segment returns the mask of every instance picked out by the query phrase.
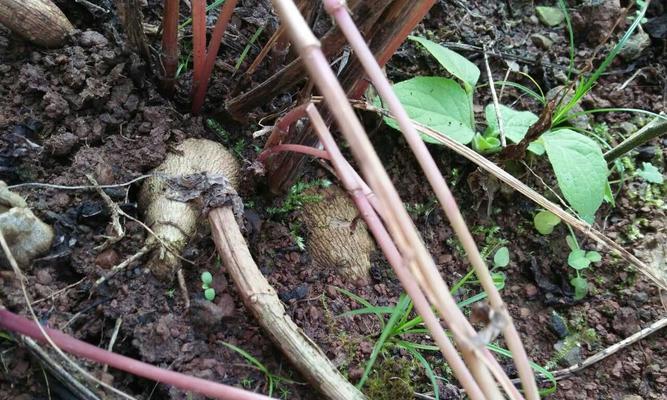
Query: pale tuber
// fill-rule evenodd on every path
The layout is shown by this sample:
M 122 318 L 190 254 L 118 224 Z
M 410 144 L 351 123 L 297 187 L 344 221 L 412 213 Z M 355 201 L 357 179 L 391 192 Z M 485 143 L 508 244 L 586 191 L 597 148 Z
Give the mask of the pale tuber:
M 155 276 L 161 279 L 170 281 L 180 264 L 179 256 L 184 247 L 196 231 L 202 208 L 195 197 L 191 201 L 176 200 L 170 184 L 194 175 L 205 173 L 210 177 L 226 177 L 233 188 L 239 185 L 240 167 L 235 157 L 220 144 L 206 139 L 188 139 L 176 148 L 176 152 L 169 154 L 161 165 L 153 171 L 154 176 L 146 180 L 140 192 L 139 203 L 145 214 L 145 222 L 154 232 L 147 241 L 146 245 L 155 247 L 147 264 Z M 202 217 L 201 222 L 205 223 L 206 219 Z
M 0 0 L 0 23 L 8 28 L 13 32 L 31 42 L 44 47 L 57 47 L 63 44 L 66 35 L 75 29 L 71 23 L 58 7 L 50 0 Z
M 303 208 L 303 221 L 308 233 L 307 248 L 316 266 L 325 269 L 333 269 L 351 281 L 361 283 L 367 281 L 369 276 L 371 252 L 375 249 L 373 241 L 369 234 L 365 223 L 359 216 L 358 210 L 345 191 L 335 186 L 331 186 L 325 189 L 311 189 L 312 194 L 317 194 L 322 197 L 320 201 L 307 203 Z

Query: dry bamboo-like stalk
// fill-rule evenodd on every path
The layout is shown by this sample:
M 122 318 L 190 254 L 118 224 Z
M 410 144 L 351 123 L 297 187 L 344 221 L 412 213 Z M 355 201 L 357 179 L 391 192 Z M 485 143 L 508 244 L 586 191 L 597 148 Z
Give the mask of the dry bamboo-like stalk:
M 44 47 L 56 47 L 62 45 L 67 34 L 74 29 L 71 23 L 58 7 L 50 0 L 0 0 L 0 23 L 19 35 L 31 42 Z
M 346 380 L 321 351 L 294 323 L 286 313 L 285 309 L 274 290 L 259 270 L 248 249 L 231 207 L 213 209 L 209 214 L 213 239 L 227 271 L 236 285 L 242 300 L 274 342 L 308 381 L 329 399 L 352 400 L 362 400 L 366 397 Z
M 344 0 L 325 0 L 325 8 L 336 20 L 340 28 L 348 39 L 356 54 L 381 97 L 395 116 L 407 142 L 415 155 L 464 249 L 485 292 L 494 311 L 501 314 L 505 320 L 501 328 L 518 370 L 526 396 L 531 400 L 540 399 L 533 372 L 530 366 L 526 352 L 510 315 L 496 287 L 486 264 L 479 251 L 454 198 L 436 164 L 401 103 L 364 40 L 354 24 L 345 6 Z
M 346 161 L 337 146 L 323 119 L 314 105 L 310 104 L 307 108 L 307 112 L 323 146 L 329 154 L 333 165 L 343 185 L 351 195 L 368 226 L 404 288 L 412 300 L 416 310 L 422 318 L 455 375 L 471 399 L 484 399 L 484 395 L 451 342 L 430 306 L 425 296 L 421 291 L 414 277 L 406 266 L 398 250 L 369 202 L 369 197 L 361 179 Z
M 461 349 L 462 354 L 486 397 L 493 399 L 502 397 L 490 373 L 489 368 L 513 398 L 521 397 L 511 384 L 507 385 L 508 379 L 504 372 L 491 363 L 484 357 L 479 345 L 472 344 L 478 339 L 474 330 L 457 306 L 421 239 L 400 198 L 347 99 L 319 46 L 319 42 L 314 36 L 292 2 L 288 0 L 274 0 L 275 7 L 281 19 L 286 25 L 293 43 L 303 59 L 310 75 L 321 93 L 345 137 L 350 144 L 352 152 L 362 168 L 363 174 L 378 198 L 381 206 L 387 210 L 386 224 L 405 261 L 409 265 L 420 284 L 447 323 Z

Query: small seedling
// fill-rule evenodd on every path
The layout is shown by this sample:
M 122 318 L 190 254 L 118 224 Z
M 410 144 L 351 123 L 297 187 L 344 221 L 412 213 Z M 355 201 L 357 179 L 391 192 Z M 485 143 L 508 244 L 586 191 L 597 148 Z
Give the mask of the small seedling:
M 321 201 L 322 197 L 316 194 L 309 194 L 303 193 L 308 189 L 316 187 L 328 188 L 331 184 L 330 180 L 323 179 L 319 179 L 309 182 L 298 182 L 290 188 L 286 198 L 283 201 L 281 206 L 277 207 L 270 207 L 266 209 L 269 214 L 273 216 L 288 214 L 301 208 L 304 204 Z
M 556 226 L 562 221 L 559 217 L 552 213 L 548 211 L 541 211 L 535 215 L 533 222 L 536 229 L 543 235 L 547 235 L 553 232 L 555 226 Z
M 597 251 L 587 251 L 580 248 L 575 236 L 569 234 L 566 238 L 567 243 L 571 251 L 568 257 L 568 265 L 576 271 L 576 276 L 571 279 L 570 282 L 575 291 L 575 300 L 580 300 L 585 297 L 588 292 L 588 283 L 586 279 L 581 276 L 581 271 L 585 269 L 589 268 L 590 264 L 601 261 L 602 257 Z
M 510 258 L 509 249 L 506 247 L 500 247 L 496 252 L 493 259 L 494 265 L 494 267 L 500 268 L 504 268 L 505 267 L 509 264 Z
M 636 174 L 642 178 L 646 181 L 650 183 L 659 184 L 663 184 L 664 180 L 663 176 L 657 168 L 653 165 L 651 163 L 643 162 L 642 169 L 638 170 Z
M 211 272 L 206 271 L 201 274 L 202 288 L 204 291 L 204 297 L 209 301 L 213 301 L 215 298 L 215 289 L 211 287 L 213 279 Z

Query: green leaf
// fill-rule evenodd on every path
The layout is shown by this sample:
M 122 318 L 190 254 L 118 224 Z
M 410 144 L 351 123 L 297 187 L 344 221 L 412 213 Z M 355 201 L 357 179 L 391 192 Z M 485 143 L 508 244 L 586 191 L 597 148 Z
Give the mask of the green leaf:
M 602 256 L 596 251 L 588 251 L 585 256 L 589 261 L 594 262 L 599 262 L 602 260 Z
M 505 267 L 509 264 L 510 258 L 509 249 L 506 247 L 501 247 L 496 252 L 494 256 L 494 265 L 497 267 Z
M 496 150 L 500 149 L 501 144 L 500 140 L 495 137 L 487 137 L 480 134 L 476 132 L 473 142 L 473 146 L 476 151 L 480 153 L 487 153 Z
M 571 235 L 567 235 L 566 238 L 566 242 L 571 251 L 578 250 L 579 248 L 579 246 L 575 238 Z
M 583 299 L 588 293 L 588 285 L 586 279 L 578 276 L 571 279 L 570 282 L 574 289 L 575 293 L 574 299 L 579 300 Z
M 596 212 L 603 200 L 607 181 L 608 169 L 601 150 L 596 142 L 585 136 L 570 130 L 563 129 L 545 133 L 542 138 L 547 154 L 555 173 L 561 191 L 566 199 L 585 221 L 592 223 Z
M 642 163 L 643 168 L 637 171 L 637 174 L 649 183 L 662 184 L 664 180 L 663 176 L 657 168 L 650 163 L 644 162 Z
M 557 216 L 549 211 L 540 211 L 534 218 L 534 225 L 540 234 L 547 235 L 553 232 L 555 226 L 561 222 L 561 219 Z
M 436 375 L 431 366 L 425 358 L 412 346 L 406 345 L 406 342 L 400 342 L 399 346 L 404 348 L 406 350 L 416 359 L 420 362 L 425 370 L 426 374 L 430 380 L 433 390 L 435 400 L 439 400 L 439 387 Z
M 499 104 L 499 108 L 506 138 L 515 143 L 519 142 L 523 139 L 531 125 L 532 125 L 538 120 L 538 116 L 528 111 L 517 111 L 509 107 Z M 495 109 L 493 104 L 488 104 L 485 109 L 486 120 L 488 125 L 487 134 L 492 134 L 498 136 L 500 133 L 496 116 Z
M 541 140 L 537 140 L 532 142 L 528 145 L 527 150 L 539 156 L 543 155 L 545 153 L 545 149 L 542 141 Z
M 215 289 L 211 288 L 208 288 L 204 290 L 204 297 L 209 301 L 213 301 L 215 298 Z
M 568 264 L 573 268 L 577 270 L 581 270 L 589 267 L 591 262 L 586 256 L 586 251 L 579 249 L 571 251 L 568 257 Z
M 613 207 L 615 207 L 615 201 L 613 192 L 610 185 L 608 181 L 607 182 L 605 187 L 604 200 L 605 202 L 609 203 Z
M 416 41 L 424 46 L 429 53 L 434 56 L 439 63 L 450 73 L 470 86 L 471 91 L 476 85 L 480 75 L 480 71 L 476 65 L 457 53 L 441 45 L 421 37 L 409 36 L 410 39 Z
M 201 274 L 201 280 L 204 286 L 209 287 L 212 282 L 213 278 L 211 273 L 207 271 L 206 271 Z
M 463 144 L 468 144 L 473 139 L 474 131 L 471 122 L 472 110 L 466 93 L 457 82 L 451 79 L 436 77 L 416 77 L 394 85 L 394 89 L 410 118 L 431 128 Z M 398 124 L 392 118 L 385 118 L 385 122 L 394 129 L 399 129 Z M 439 143 L 427 136 L 421 135 L 425 141 L 431 143 Z M 379 98 L 375 98 L 375 106 L 381 106 Z

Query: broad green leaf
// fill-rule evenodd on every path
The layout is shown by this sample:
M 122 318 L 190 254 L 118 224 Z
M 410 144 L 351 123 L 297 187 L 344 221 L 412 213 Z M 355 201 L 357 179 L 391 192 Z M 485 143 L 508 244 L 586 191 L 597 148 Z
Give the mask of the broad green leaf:
M 499 104 L 499 108 L 506 138 L 515 143 L 519 142 L 523 139 L 531 125 L 532 125 L 538 120 L 538 116 L 528 111 L 517 111 L 509 107 Z M 488 126 L 487 133 L 497 136 L 500 134 L 497 121 L 494 105 L 490 104 L 485 107 L 485 115 Z
M 527 150 L 539 156 L 543 155 L 545 153 L 545 149 L 543 144 L 541 140 L 537 140 L 532 142 L 528 145 Z
M 506 267 L 509 263 L 510 259 L 509 250 L 507 247 L 501 247 L 496 252 L 494 256 L 494 265 L 497 267 Z
M 657 168 L 653 165 L 651 163 L 643 162 L 642 169 L 638 170 L 637 174 L 649 183 L 662 184 L 664 180 L 663 176 Z
M 586 254 L 585 250 L 577 249 L 571 251 L 568 257 L 568 265 L 577 270 L 581 270 L 589 267 L 591 261 L 585 256 Z
M 600 262 L 602 259 L 602 257 L 599 252 L 595 251 L 588 251 L 585 256 L 589 261 L 594 262 Z
M 424 46 L 448 72 L 469 85 L 470 91 L 475 87 L 480 75 L 480 71 L 476 65 L 457 53 L 441 45 L 421 37 L 409 36 L 410 39 L 416 41 Z
M 451 79 L 436 77 L 416 77 L 394 85 L 394 89 L 410 118 L 431 128 L 463 144 L 468 144 L 473 139 L 474 131 L 470 124 L 472 112 L 468 98 L 465 92 L 457 82 Z M 392 118 L 385 118 L 385 122 L 392 127 L 399 130 L 398 124 Z M 425 141 L 431 143 L 440 143 L 426 136 L 421 135 Z M 376 105 L 380 105 L 376 99 Z
M 553 232 L 555 226 L 561 222 L 560 218 L 554 214 L 548 211 L 540 211 L 534 218 L 534 224 L 539 233 L 543 235 L 547 235 Z
M 578 276 L 570 280 L 571 285 L 574 287 L 575 293 L 574 300 L 580 300 L 584 298 L 588 292 L 588 285 L 586 279 Z
M 495 137 L 485 137 L 478 133 L 476 133 L 473 140 L 473 145 L 476 152 L 482 153 L 486 153 L 491 152 L 495 150 L 499 150 L 501 145 L 500 140 Z
M 545 133 L 542 137 L 544 146 L 555 173 L 559 187 L 565 198 L 585 221 L 592 223 L 596 212 L 603 200 L 607 181 L 608 169 L 601 150 L 598 144 L 586 136 L 570 130 L 564 129 Z

